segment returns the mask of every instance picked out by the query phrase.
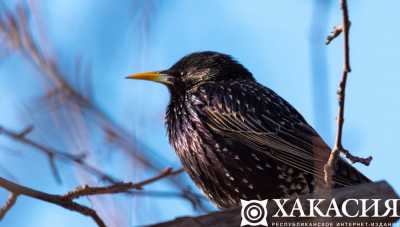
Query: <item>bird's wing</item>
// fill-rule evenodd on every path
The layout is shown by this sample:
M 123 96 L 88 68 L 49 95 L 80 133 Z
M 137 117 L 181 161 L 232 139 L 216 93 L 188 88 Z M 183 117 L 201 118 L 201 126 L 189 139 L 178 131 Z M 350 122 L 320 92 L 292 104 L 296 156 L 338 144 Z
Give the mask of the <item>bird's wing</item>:
M 207 105 L 204 106 L 202 112 L 206 114 L 205 119 L 208 125 L 213 132 L 224 136 L 234 140 L 255 150 L 263 153 L 279 161 L 302 171 L 310 173 L 319 179 L 323 179 L 323 167 L 329 156 L 329 148 L 317 133 L 291 105 L 271 90 L 255 82 L 232 82 L 221 86 L 213 86 L 202 88 L 208 90 L 205 93 L 209 94 Z M 336 175 L 333 180 L 337 183 L 343 185 L 351 185 L 354 181 L 346 177 L 346 175 Z M 341 165 L 350 166 L 340 159 Z

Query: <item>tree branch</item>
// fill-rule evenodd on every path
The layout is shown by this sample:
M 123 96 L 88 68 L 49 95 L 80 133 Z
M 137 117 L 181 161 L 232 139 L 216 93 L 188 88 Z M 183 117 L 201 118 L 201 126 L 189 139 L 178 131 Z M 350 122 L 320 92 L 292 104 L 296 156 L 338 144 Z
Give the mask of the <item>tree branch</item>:
M 94 195 L 107 194 L 112 194 L 126 192 L 132 189 L 136 189 L 139 190 L 143 189 L 143 186 L 147 185 L 166 177 L 176 175 L 184 171 L 181 169 L 174 171 L 170 168 L 167 168 L 159 173 L 159 174 L 153 177 L 138 183 L 126 182 L 128 183 L 119 183 L 104 187 L 93 187 L 86 185 L 79 187 L 74 190 L 67 193 L 63 198 L 70 199 L 75 199 L 84 196 Z
M 69 210 L 77 212 L 85 216 L 89 216 L 96 222 L 99 227 L 106 227 L 106 226 L 102 219 L 97 215 L 96 211 L 88 207 L 77 203 L 71 200 L 64 200 L 63 196 L 51 194 L 43 192 L 27 187 L 23 186 L 7 180 L 4 178 L 0 177 L 0 186 L 6 189 L 14 194 L 23 195 L 40 200 L 54 204 L 62 207 Z
M 337 118 L 337 130 L 335 143 L 328 160 L 324 167 L 325 181 L 329 189 L 332 184 L 332 178 L 334 174 L 336 166 L 337 161 L 340 155 L 340 153 L 344 153 L 349 160 L 354 163 L 359 162 L 369 166 L 372 157 L 364 158 L 358 157 L 351 155 L 349 151 L 345 150 L 342 145 L 343 126 L 344 122 L 345 98 L 346 93 L 345 93 L 348 74 L 351 72 L 350 59 L 349 35 L 350 23 L 347 2 L 347 0 L 340 0 L 340 4 L 342 12 L 342 26 L 336 26 L 336 32 L 334 31 L 332 35 L 326 39 L 331 41 L 340 34 L 339 29 L 340 27 L 344 37 L 343 41 L 344 47 L 344 66 L 341 79 L 337 93 L 339 106 Z
M 76 202 L 74 200 L 82 196 L 88 196 L 108 194 L 123 193 L 128 192 L 133 189 L 141 190 L 144 186 L 152 183 L 164 178 L 181 173 L 184 170 L 178 170 L 174 171 L 170 168 L 167 168 L 155 176 L 139 182 L 135 183 L 130 182 L 126 183 L 118 183 L 105 187 L 93 187 L 87 186 L 80 187 L 63 195 L 50 194 L 17 184 L 4 178 L 0 177 L 0 186 L 11 192 L 11 195 L 4 206 L 0 210 L 0 220 L 12 206 L 15 203 L 17 196 L 22 195 L 48 202 L 79 213 L 83 215 L 91 217 L 96 222 L 99 227 L 104 227 L 106 226 L 103 220 L 99 216 L 94 209 Z
M 15 203 L 17 199 L 18 195 L 17 193 L 12 192 L 6 201 L 3 207 L 1 207 L 0 212 L 0 220 L 2 220 L 5 215 L 12 207 Z
M 144 146 L 138 141 L 134 141 L 135 136 L 124 127 L 116 122 L 95 102 L 85 93 L 76 88 L 66 79 L 68 75 L 63 73 L 56 58 L 43 51 L 44 43 L 38 39 L 34 39 L 33 35 L 29 26 L 29 9 L 19 4 L 15 12 L 7 11 L 4 17 L 0 17 L 0 35 L 5 35 L 5 40 L 0 45 L 7 44 L 11 50 L 20 51 L 29 62 L 41 72 L 41 78 L 48 88 L 44 99 L 50 107 L 50 101 L 54 99 L 65 108 L 71 111 L 69 115 L 78 116 L 77 118 L 84 119 L 84 113 L 91 117 L 91 119 L 95 124 L 102 131 L 107 142 L 115 145 L 131 159 L 156 172 L 161 171 L 163 167 L 168 165 L 165 160 L 155 159 L 155 156 L 150 149 L 138 149 Z M 175 178 L 170 179 L 173 185 L 178 188 L 184 195 L 187 188 L 182 179 Z M 81 128 L 87 127 L 83 121 L 74 122 L 75 118 L 72 121 L 68 121 L 70 125 L 75 125 Z M 53 173 L 57 179 L 57 172 L 51 157 L 49 160 Z M 208 210 L 204 204 L 197 204 L 199 208 L 204 211 Z M 106 177 L 104 179 L 111 183 L 113 179 Z M 94 168 L 90 168 L 92 173 L 99 172 Z M 64 113 L 55 117 L 65 117 Z M 59 122 L 66 122 L 62 118 Z
M 116 183 L 120 181 L 108 174 L 107 174 L 93 166 L 84 161 L 85 155 L 75 155 L 65 152 L 59 151 L 55 149 L 35 141 L 27 138 L 28 134 L 33 131 L 34 126 L 29 126 L 25 129 L 20 132 L 16 132 L 9 129 L 5 128 L 0 125 L 0 135 L 2 134 L 7 137 L 11 139 L 34 148 L 38 151 L 44 154 L 48 157 L 51 168 L 56 178 L 60 178 L 56 166 L 55 162 L 55 158 L 59 159 L 64 161 L 71 162 L 81 167 L 90 173 L 96 176 L 102 180 L 106 181 L 110 183 Z

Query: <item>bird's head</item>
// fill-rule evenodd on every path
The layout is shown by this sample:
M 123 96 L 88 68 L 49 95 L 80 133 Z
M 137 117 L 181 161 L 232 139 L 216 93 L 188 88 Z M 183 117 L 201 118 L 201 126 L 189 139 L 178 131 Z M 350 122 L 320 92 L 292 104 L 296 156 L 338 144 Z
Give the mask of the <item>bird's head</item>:
M 128 76 L 129 79 L 135 79 L 148 80 L 164 84 L 169 88 L 173 96 L 178 96 L 183 94 L 187 91 L 200 84 L 206 82 L 221 82 L 226 80 L 239 79 L 246 79 L 253 80 L 252 74 L 242 65 L 233 59 L 231 56 L 216 52 L 207 51 L 203 52 L 198 52 L 190 54 L 184 57 L 167 70 L 139 73 Z

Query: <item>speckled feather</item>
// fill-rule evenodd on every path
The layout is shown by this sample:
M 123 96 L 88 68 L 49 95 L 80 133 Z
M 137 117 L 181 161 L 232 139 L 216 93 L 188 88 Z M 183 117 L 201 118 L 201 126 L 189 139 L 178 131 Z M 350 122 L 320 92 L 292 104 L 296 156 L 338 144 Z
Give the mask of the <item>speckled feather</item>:
M 240 205 L 240 199 L 260 199 L 288 197 L 312 192 L 322 184 L 323 174 L 323 166 L 328 158 L 330 149 L 317 133 L 291 105 L 271 90 L 257 83 L 246 69 L 228 56 L 212 52 L 205 52 L 217 59 L 208 59 L 212 64 L 191 68 L 191 72 L 197 79 L 179 92 L 172 90 L 172 98 L 166 114 L 166 121 L 169 138 L 185 169 L 193 180 L 202 190 L 208 198 L 221 208 L 228 208 Z M 340 158 L 334 178 L 334 187 L 338 187 L 370 181 L 345 161 Z M 189 65 L 196 65 L 201 59 L 192 60 L 190 56 L 171 68 L 175 71 L 181 70 Z M 235 70 L 226 70 L 230 63 Z M 190 79 L 192 75 L 187 75 L 186 82 Z M 228 64 L 222 68 L 217 64 Z M 224 75 L 218 75 L 222 70 Z M 244 75 L 231 75 L 235 73 Z M 214 69 L 219 66 L 219 70 Z

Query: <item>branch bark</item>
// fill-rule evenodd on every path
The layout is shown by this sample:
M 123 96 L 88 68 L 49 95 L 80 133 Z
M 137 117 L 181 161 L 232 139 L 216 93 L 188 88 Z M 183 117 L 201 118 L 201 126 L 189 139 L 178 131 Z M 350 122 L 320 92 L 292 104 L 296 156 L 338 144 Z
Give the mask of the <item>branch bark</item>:
M 34 189 L 17 184 L 8 180 L 4 178 L 0 177 L 0 186 L 6 189 L 11 192 L 19 195 L 23 195 L 40 200 L 54 204 L 62 207 L 69 210 L 77 212 L 83 215 L 91 217 L 95 221 L 99 227 L 107 227 L 103 221 L 96 212 L 95 210 L 84 205 L 82 205 L 71 200 L 65 200 L 63 196 L 42 192 Z
M 169 176 L 173 176 L 183 172 L 183 169 L 180 169 L 173 172 L 172 168 L 167 168 L 154 177 L 148 179 L 137 183 L 128 182 L 126 183 L 117 183 L 109 186 L 101 187 L 93 187 L 86 185 L 79 187 L 72 191 L 66 194 L 64 197 L 71 200 L 76 199 L 83 196 L 97 195 L 106 194 L 111 194 L 127 192 L 132 189 L 142 190 L 144 186 Z
M 137 183 L 127 182 L 129 183 L 118 183 L 104 187 L 95 187 L 87 186 L 80 187 L 63 195 L 51 194 L 33 189 L 8 180 L 0 176 L 0 187 L 1 187 L 11 192 L 11 196 L 0 210 L 0 221 L 15 203 L 18 196 L 23 195 L 57 205 L 69 210 L 77 212 L 83 215 L 91 217 L 96 222 L 99 227 L 106 227 L 105 223 L 100 217 L 95 210 L 87 206 L 78 203 L 73 200 L 83 196 L 88 196 L 109 194 L 122 193 L 128 192 L 133 189 L 141 190 L 145 186 L 161 179 L 181 173 L 184 170 L 178 170 L 174 171 L 170 168 L 167 168 L 155 176 Z
M 354 163 L 359 162 L 365 165 L 369 165 L 373 157 L 363 158 L 354 156 L 347 150 L 343 148 L 342 141 L 344 118 L 346 87 L 348 75 L 351 71 L 350 60 L 350 55 L 349 34 L 350 24 L 348 8 L 347 4 L 347 0 L 340 0 L 340 4 L 342 12 L 342 26 L 336 26 L 336 32 L 334 31 L 332 35 L 328 36 L 327 40 L 330 42 L 342 32 L 343 33 L 344 61 L 344 66 L 341 79 L 337 93 L 338 95 L 338 103 L 339 105 L 337 119 L 337 126 L 336 139 L 329 158 L 327 162 L 324 167 L 325 181 L 328 188 L 331 188 L 332 182 L 332 177 L 335 171 L 337 161 L 341 153 L 345 154 L 350 161 Z
M 2 220 L 5 215 L 13 206 L 16 202 L 18 195 L 17 193 L 12 192 L 6 201 L 4 205 L 0 210 L 0 220 Z

